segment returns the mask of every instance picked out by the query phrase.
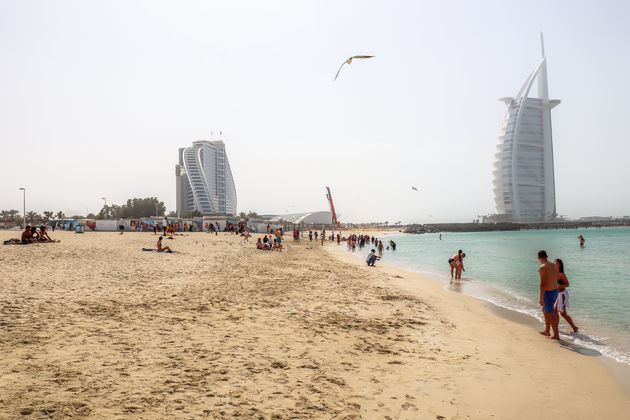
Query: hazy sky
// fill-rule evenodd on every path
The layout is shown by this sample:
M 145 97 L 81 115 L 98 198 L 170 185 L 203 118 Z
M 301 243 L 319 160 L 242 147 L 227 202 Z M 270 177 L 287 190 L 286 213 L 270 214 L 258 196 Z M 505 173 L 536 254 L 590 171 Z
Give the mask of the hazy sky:
M 329 185 L 344 221 L 465 221 L 495 211 L 492 189 L 492 164 L 505 105 L 496 99 L 515 95 L 540 58 L 539 31 L 544 31 L 551 99 L 563 100 L 552 112 L 558 213 L 565 215 L 630 215 L 630 164 L 630 1 L 289 1 L 277 2 L 245 1 L 0 1 L 0 209 L 22 208 L 22 185 L 27 187 L 27 210 L 51 210 L 82 214 L 99 211 L 103 198 L 118 204 L 131 197 L 157 196 L 174 211 L 177 149 L 222 131 L 237 188 L 239 212 L 280 213 L 327 209 L 324 187 Z M 342 60 L 353 54 L 376 54 L 376 58 L 345 67 L 336 83 L 331 81 Z

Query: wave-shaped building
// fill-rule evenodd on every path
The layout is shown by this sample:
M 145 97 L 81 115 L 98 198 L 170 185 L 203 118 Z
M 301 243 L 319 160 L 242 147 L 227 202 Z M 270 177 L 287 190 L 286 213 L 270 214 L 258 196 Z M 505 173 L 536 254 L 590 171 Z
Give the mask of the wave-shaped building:
M 235 185 L 223 141 L 209 141 L 204 140 L 193 142 L 193 147 L 179 148 L 179 163 L 176 167 L 176 206 L 178 216 L 185 217 L 196 211 L 204 215 L 235 215 L 237 210 L 237 198 Z
M 552 220 L 557 216 L 556 207 L 551 116 L 550 110 L 559 104 L 560 100 L 550 100 L 548 95 L 547 76 L 547 66 L 541 34 L 542 59 L 527 79 L 515 97 L 500 98 L 508 107 L 501 129 L 494 164 L 494 190 L 497 213 L 504 219 L 517 222 L 543 222 Z M 537 82 L 537 98 L 529 96 L 535 81 Z

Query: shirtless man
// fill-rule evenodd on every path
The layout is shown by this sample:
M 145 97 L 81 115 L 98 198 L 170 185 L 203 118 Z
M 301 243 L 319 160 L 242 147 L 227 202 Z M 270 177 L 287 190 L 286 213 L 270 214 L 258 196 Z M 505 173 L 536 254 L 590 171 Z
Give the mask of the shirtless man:
M 21 236 L 21 243 L 24 244 L 29 244 L 33 242 L 33 236 L 30 225 L 27 225 Z
M 552 262 L 548 261 L 548 256 L 545 250 L 538 251 L 538 259 L 542 265 L 538 269 L 540 277 L 540 291 L 539 302 L 544 314 L 545 324 L 545 330 L 540 333 L 551 339 L 559 340 L 558 328 L 559 318 L 555 306 L 558 294 L 557 287 L 557 280 L 559 276 L 559 271 L 557 266 Z M 553 336 L 550 335 L 550 326 L 553 331 Z

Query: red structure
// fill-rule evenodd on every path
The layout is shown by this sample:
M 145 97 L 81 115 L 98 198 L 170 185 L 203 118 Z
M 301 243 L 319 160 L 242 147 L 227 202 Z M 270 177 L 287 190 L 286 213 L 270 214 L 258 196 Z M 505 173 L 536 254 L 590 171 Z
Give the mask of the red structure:
M 333 228 L 334 228 L 338 227 L 339 223 L 337 219 L 337 217 L 332 197 L 330 189 L 327 185 L 326 187 L 327 193 L 326 192 L 326 197 L 329 203 L 330 209 L 332 214 L 332 218 Z

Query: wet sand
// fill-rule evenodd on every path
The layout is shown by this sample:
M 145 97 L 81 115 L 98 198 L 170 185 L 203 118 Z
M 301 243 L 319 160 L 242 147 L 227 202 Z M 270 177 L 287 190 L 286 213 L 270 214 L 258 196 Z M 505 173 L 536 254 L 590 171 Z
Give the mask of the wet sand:
M 246 245 L 235 235 L 188 234 L 164 242 L 179 252 L 171 255 L 140 251 L 155 244 L 156 237 L 147 233 L 53 233 L 62 243 L 0 247 L 0 418 L 32 418 L 51 417 L 164 418 L 168 417 L 249 418 L 550 418 L 622 418 L 630 407 L 627 396 L 601 363 L 592 358 L 561 350 L 557 344 L 538 339 L 530 329 L 498 317 L 472 298 L 443 291 L 437 283 L 393 268 L 370 269 L 341 251 L 337 245 L 287 241 L 288 248 L 282 253 L 255 250 L 255 237 Z M 0 232 L 0 239 L 19 236 L 16 232 Z

